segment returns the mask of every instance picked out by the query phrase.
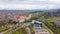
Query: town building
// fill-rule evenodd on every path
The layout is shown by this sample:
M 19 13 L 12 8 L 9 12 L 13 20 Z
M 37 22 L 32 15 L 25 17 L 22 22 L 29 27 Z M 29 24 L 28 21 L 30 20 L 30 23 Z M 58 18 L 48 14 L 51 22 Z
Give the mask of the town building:
M 2 27 L 6 25 L 6 23 L 0 23 L 0 27 Z
M 22 22 L 31 18 L 31 13 L 29 16 L 23 15 L 17 17 L 17 20 L 20 22 Z
M 43 26 L 42 24 L 44 23 L 34 20 L 31 22 L 31 25 L 35 26 L 34 27 L 35 34 L 50 34 Z
M 51 34 L 47 31 L 39 31 L 34 34 Z
M 56 21 L 55 20 L 54 24 L 56 27 L 60 27 L 60 20 Z
M 34 25 L 36 27 L 42 27 L 42 22 L 41 22 L 34 20 L 31 22 L 31 25 Z

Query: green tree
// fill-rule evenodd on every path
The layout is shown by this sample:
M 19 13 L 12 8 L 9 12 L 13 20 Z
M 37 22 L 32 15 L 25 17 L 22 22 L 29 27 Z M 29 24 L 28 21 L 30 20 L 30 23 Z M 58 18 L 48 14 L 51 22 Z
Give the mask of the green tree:
M 8 23 L 11 24 L 16 24 L 16 22 L 12 20 L 9 20 Z
M 37 20 L 39 18 L 35 17 L 31 17 L 30 20 Z

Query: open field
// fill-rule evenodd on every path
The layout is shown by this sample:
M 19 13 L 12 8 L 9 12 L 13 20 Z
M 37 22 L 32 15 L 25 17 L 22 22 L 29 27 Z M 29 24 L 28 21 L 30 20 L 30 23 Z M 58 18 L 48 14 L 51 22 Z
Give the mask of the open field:
M 60 29 L 58 28 L 54 25 L 54 21 L 59 20 L 60 18 L 56 17 L 52 17 L 50 18 L 46 18 L 48 19 L 44 18 L 40 19 L 43 21 L 41 22 L 45 22 L 44 23 L 48 28 L 54 32 L 54 34 L 60 34 Z

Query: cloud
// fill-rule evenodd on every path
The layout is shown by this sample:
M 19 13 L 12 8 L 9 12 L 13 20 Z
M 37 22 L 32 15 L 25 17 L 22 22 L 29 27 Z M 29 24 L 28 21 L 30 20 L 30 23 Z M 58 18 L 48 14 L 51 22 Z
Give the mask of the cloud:
M 23 9 L 21 10 L 28 9 L 52 9 L 59 8 L 60 6 L 60 0 L 0 0 L 0 9 Z

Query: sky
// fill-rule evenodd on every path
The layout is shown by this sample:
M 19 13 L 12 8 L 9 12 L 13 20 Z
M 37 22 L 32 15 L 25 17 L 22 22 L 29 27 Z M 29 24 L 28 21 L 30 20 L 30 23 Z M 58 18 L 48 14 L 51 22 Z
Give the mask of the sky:
M 2 9 L 6 9 L 10 10 L 11 9 L 15 10 L 16 9 L 22 10 L 26 10 L 39 9 L 56 9 L 60 8 L 60 0 L 0 0 L 0 11 Z

